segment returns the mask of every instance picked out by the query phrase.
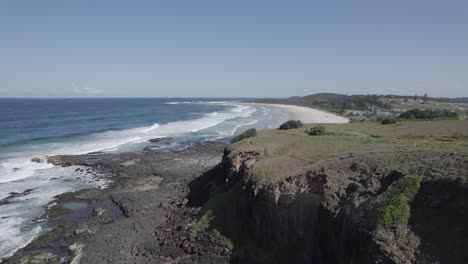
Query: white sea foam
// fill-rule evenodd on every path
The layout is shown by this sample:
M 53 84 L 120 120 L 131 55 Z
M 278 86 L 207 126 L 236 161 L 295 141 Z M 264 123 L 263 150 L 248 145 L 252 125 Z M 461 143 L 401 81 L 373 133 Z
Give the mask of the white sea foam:
M 32 222 L 32 220 L 43 213 L 43 207 L 57 195 L 66 192 L 88 187 L 105 187 L 108 181 L 104 178 L 97 180 L 93 180 L 94 176 L 85 172 L 75 171 L 77 166 L 69 167 L 55 167 L 48 169 L 37 169 L 33 176 L 25 179 L 21 181 L 11 182 L 7 184 L 0 184 L 0 193 L 4 196 L 9 194 L 9 192 L 22 192 L 27 189 L 33 189 L 27 196 L 20 196 L 9 200 L 9 204 L 2 205 L 0 208 L 0 235 L 0 260 L 11 255 L 16 250 L 23 247 L 29 243 L 43 231 L 41 224 Z
M 43 206 L 50 202 L 58 194 L 83 188 L 105 186 L 106 181 L 94 181 L 89 174 L 82 175 L 74 171 L 75 167 L 62 168 L 46 163 L 47 157 L 52 155 L 81 154 L 98 151 L 120 151 L 154 138 L 171 137 L 175 138 L 196 136 L 211 140 L 219 139 L 234 134 L 240 127 L 256 124 L 259 119 L 253 115 L 262 115 L 264 111 L 259 107 L 242 105 L 229 102 L 200 102 L 195 104 L 216 104 L 228 106 L 227 110 L 208 113 L 196 119 L 158 124 L 118 131 L 109 131 L 82 137 L 71 142 L 60 142 L 32 145 L 25 149 L 17 149 L 8 153 L 0 154 L 0 199 L 7 197 L 12 192 L 22 192 L 27 189 L 35 189 L 29 195 L 13 199 L 10 204 L 0 206 L 0 216 L 8 218 L 0 219 L 0 260 L 27 244 L 41 232 L 40 224 L 35 224 L 30 221 L 43 213 Z M 31 158 L 41 157 L 42 163 L 31 162 Z M 167 104 L 186 104 L 194 102 L 171 102 Z
M 258 120 L 253 120 L 253 121 L 245 123 L 235 126 L 231 133 L 231 135 L 234 135 L 238 129 L 244 126 L 254 125 L 254 124 L 258 123 Z
M 147 133 L 151 131 L 160 127 L 159 124 L 156 123 L 151 126 L 151 127 L 143 129 L 143 132 Z
M 20 180 L 32 176 L 36 170 L 40 169 L 44 169 L 53 167 L 53 164 L 43 163 L 39 163 L 31 162 L 30 159 L 18 158 L 0 163 L 0 183 L 4 183 L 7 182 Z M 2 197 L 1 192 L 0 194 L 0 200 Z
M 35 226 L 30 230 L 25 230 L 21 228 L 26 220 L 19 217 L 8 217 L 10 218 L 0 219 L 0 232 L 1 236 L 9 239 L 6 241 L 0 238 L 0 261 L 4 258 L 10 257 L 17 250 L 27 245 L 41 233 L 42 229 L 40 225 Z
M 117 151 L 120 146 L 144 142 L 152 138 L 160 138 L 175 135 L 198 132 L 215 126 L 221 123 L 232 119 L 249 117 L 257 111 L 255 108 L 242 105 L 230 104 L 231 108 L 226 111 L 209 113 L 200 118 L 192 120 L 171 122 L 161 125 L 156 123 L 150 126 L 130 129 L 121 131 L 109 131 L 91 135 L 87 138 L 83 140 L 77 140 L 76 142 L 43 144 L 36 146 L 36 151 L 9 153 L 12 157 L 3 161 L 0 165 L 0 183 L 6 183 L 12 181 L 21 180 L 33 176 L 36 170 L 50 168 L 53 166 L 45 162 L 39 163 L 30 162 L 31 158 L 39 157 L 44 160 L 50 155 L 61 155 L 84 154 L 91 152 L 102 151 Z M 235 126 L 236 129 L 246 123 L 252 122 L 247 120 L 244 121 L 240 120 Z M 214 102 L 219 103 L 227 104 L 224 102 Z

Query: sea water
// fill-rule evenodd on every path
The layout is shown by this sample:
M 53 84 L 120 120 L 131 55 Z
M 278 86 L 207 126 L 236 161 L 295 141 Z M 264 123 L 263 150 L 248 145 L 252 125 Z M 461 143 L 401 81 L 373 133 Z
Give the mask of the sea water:
M 0 200 L 10 196 L 13 191 L 18 193 L 33 189 L 23 196 L 19 196 L 0 206 L 0 260 L 11 255 L 41 234 L 48 231 L 47 222 L 37 220 L 57 194 L 87 188 L 106 188 L 106 178 L 98 180 L 90 173 L 85 170 L 76 170 L 77 166 L 59 167 L 47 163 L 47 156 L 63 154 L 82 154 L 99 151 L 106 152 L 140 151 L 149 145 L 148 139 L 169 137 L 168 142 L 153 147 L 167 150 L 184 148 L 189 145 L 206 140 L 225 140 L 251 127 L 260 129 L 276 127 L 287 119 L 287 115 L 276 108 L 264 106 L 241 104 L 231 99 L 201 99 L 0 99 Z M 41 162 L 30 161 L 34 158 L 39 158 Z

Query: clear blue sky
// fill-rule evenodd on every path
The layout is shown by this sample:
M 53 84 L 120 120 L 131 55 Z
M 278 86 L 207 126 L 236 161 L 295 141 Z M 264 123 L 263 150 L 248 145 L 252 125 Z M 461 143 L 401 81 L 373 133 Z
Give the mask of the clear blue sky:
M 223 0 L 205 1 L 198 0 L 182 1 L 46 1 L 0 0 L 0 97 L 273 97 L 281 97 L 326 92 L 353 94 L 363 93 L 422 94 L 426 92 L 431 96 L 468 96 L 468 1 L 423 0 L 319 1 L 227 1 Z

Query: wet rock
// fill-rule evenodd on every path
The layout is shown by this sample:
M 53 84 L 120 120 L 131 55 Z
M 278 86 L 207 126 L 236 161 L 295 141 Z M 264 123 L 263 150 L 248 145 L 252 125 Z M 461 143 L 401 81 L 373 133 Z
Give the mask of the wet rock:
M 173 138 L 155 138 L 147 140 L 152 143 L 158 143 L 158 142 L 171 140 Z
M 63 216 L 73 211 L 69 209 L 64 207 L 60 204 L 56 204 L 47 209 L 47 211 L 39 218 L 42 219 L 55 218 Z
M 43 161 L 38 157 L 34 157 L 36 158 L 33 158 L 29 161 L 37 163 L 41 163 Z
M 83 246 L 83 245 L 79 243 L 74 243 L 76 244 L 72 244 L 69 248 L 70 252 L 72 256 L 72 261 L 69 263 L 72 264 L 79 264 L 82 256 Z
M 87 224 L 86 224 L 81 227 L 75 230 L 75 234 L 77 235 L 81 235 L 92 234 L 95 232 L 91 230 Z
M 67 166 L 76 165 L 89 167 L 85 171 L 92 170 L 99 174 L 110 175 L 112 182 L 107 189 L 100 190 L 95 188 L 56 196 L 56 204 L 50 207 L 44 217 L 57 227 L 50 232 L 40 237 L 24 249 L 30 252 L 60 250 L 67 264 L 71 259 L 71 264 L 82 263 L 96 264 L 105 263 L 166 263 L 170 262 L 193 263 L 189 255 L 199 262 L 198 252 L 202 252 L 208 262 L 222 256 L 217 244 L 205 239 L 200 246 L 189 236 L 187 228 L 201 209 L 184 206 L 191 200 L 186 198 L 190 191 L 189 183 L 220 162 L 225 144 L 217 142 L 208 142 L 201 144 L 197 144 L 183 150 L 170 152 L 162 152 L 152 151 L 146 154 L 134 153 L 100 154 L 49 157 L 48 161 L 56 165 Z M 89 207 L 72 211 L 60 205 L 71 201 L 86 202 Z M 63 248 L 78 240 L 80 244 L 74 244 L 63 254 Z M 227 257 L 218 263 L 228 263 Z
M 18 262 L 21 264 L 57 264 L 59 263 L 59 259 L 57 255 L 48 252 L 44 252 L 42 253 L 28 255 L 21 257 L 20 261 Z
M 10 192 L 8 196 L 1 200 L 0 201 L 0 205 L 3 205 L 10 204 L 12 199 L 14 199 L 20 197 L 25 196 L 29 194 L 35 190 L 33 189 L 26 189 L 25 191 L 21 192 Z
M 101 216 L 105 211 L 105 209 L 101 208 L 95 208 L 93 211 L 94 215 L 99 216 Z

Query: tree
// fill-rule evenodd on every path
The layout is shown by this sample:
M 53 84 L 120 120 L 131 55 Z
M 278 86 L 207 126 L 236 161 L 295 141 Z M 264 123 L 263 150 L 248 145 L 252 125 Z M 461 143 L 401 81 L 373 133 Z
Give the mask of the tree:
M 414 101 L 417 101 L 418 99 L 418 97 L 416 93 L 414 96 Z
M 427 93 L 425 93 L 423 97 L 423 102 L 427 102 L 428 98 Z

